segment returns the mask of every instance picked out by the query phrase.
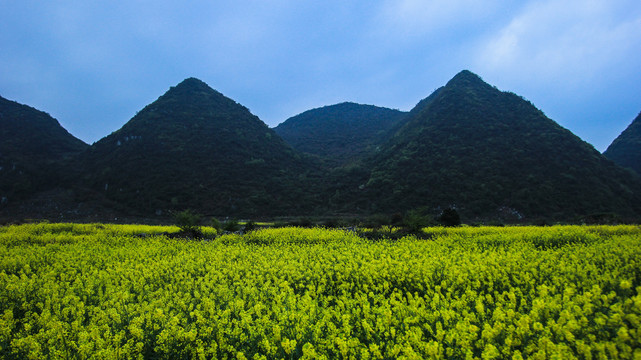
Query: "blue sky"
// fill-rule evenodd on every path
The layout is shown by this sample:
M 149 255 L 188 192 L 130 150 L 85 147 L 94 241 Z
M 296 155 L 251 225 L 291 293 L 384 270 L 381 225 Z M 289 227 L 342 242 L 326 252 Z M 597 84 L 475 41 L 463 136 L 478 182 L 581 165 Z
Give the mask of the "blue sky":
M 181 1 L 147 0 L 111 1 L 64 1 L 0 0 L 0 95 L 50 113 L 72 134 L 91 144 L 121 127 L 138 111 L 185 78 L 194 76 L 245 106 L 271 127 L 307 109 L 348 101 L 408 110 L 461 70 L 469 69 L 500 90 L 512 91 L 528 99 L 550 117 L 602 151 L 641 111 L 641 2 L 637 0 L 567 0 L 511 1 L 489 0 L 303 1 L 289 0 Z

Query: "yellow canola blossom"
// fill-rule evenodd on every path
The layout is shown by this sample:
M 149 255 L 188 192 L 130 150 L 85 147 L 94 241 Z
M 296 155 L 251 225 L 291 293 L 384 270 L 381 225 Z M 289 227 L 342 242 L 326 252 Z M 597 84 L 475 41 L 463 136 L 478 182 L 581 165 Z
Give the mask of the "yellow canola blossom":
M 31 224 L 0 227 L 0 359 L 452 359 L 641 359 L 641 229 L 637 226 L 472 227 L 422 229 L 431 239 L 365 240 L 350 231 L 300 228 L 266 229 L 243 235 L 223 235 L 213 240 L 193 241 L 165 237 L 178 228 L 135 225 L 79 224 Z

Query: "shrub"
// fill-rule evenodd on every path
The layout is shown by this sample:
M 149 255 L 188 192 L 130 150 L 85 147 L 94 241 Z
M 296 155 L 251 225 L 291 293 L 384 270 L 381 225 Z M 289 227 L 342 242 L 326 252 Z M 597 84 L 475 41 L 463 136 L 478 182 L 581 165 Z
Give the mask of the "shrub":
M 255 223 L 251 220 L 248 220 L 245 224 L 243 230 L 246 234 L 247 233 L 256 229 L 257 227 Z
M 461 220 L 459 215 L 457 211 L 453 208 L 446 208 L 441 214 L 438 219 L 439 223 L 444 226 L 449 227 L 457 226 L 461 225 Z
M 225 221 L 223 225 L 223 230 L 229 232 L 235 232 L 240 230 L 240 226 L 238 220 L 234 219 L 230 219 L 230 220 Z
M 424 215 L 417 210 L 413 210 L 408 212 L 403 220 L 404 225 L 410 232 L 415 233 L 421 233 L 423 228 L 428 226 L 430 222 L 429 216 Z
M 211 219 L 211 225 L 217 232 L 221 232 L 222 228 L 222 225 L 220 221 L 214 217 L 214 218 Z
M 192 212 L 192 211 L 188 209 L 181 212 L 175 213 L 174 215 L 176 226 L 180 228 L 182 232 L 191 236 L 197 236 L 201 234 L 200 228 L 200 224 L 201 216 Z

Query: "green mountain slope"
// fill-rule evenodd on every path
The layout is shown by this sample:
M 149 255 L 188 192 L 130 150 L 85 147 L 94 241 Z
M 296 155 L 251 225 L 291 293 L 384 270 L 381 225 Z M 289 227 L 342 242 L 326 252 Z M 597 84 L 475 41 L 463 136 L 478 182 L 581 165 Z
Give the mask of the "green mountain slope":
M 97 142 L 81 158 L 80 162 L 84 172 L 83 185 L 110 198 L 145 213 L 191 208 L 201 213 L 219 215 L 275 215 L 305 211 L 315 205 L 308 178 L 316 171 L 310 162 L 298 154 L 246 108 L 212 89 L 200 80 L 190 78 L 173 87 L 157 100 L 144 108 L 119 130 Z
M 405 118 L 408 113 L 381 107 L 346 102 L 338 104 L 309 110 L 288 119 L 274 129 L 282 138 L 298 150 L 310 154 L 316 155 L 328 161 L 332 165 L 343 164 L 363 157 L 374 152 L 377 146 L 383 142 L 391 129 Z
M 186 79 L 140 111 L 120 129 L 90 147 L 69 134 L 49 114 L 0 98 L 0 219 L 25 218 L 74 219 L 113 219 L 125 216 L 148 218 L 174 210 L 192 209 L 202 214 L 218 216 L 341 215 L 393 214 L 419 208 L 435 214 L 447 207 L 455 207 L 467 222 L 476 219 L 530 220 L 539 219 L 573 220 L 589 214 L 616 214 L 635 220 L 641 216 L 641 177 L 619 166 L 549 118 L 529 102 L 512 93 L 499 91 L 469 71 L 463 71 L 407 113 L 373 106 L 345 103 L 314 109 L 291 118 L 273 130 L 239 104 L 194 78 Z M 632 168 L 638 157 L 639 116 L 604 153 L 612 159 Z M 296 149 L 277 134 L 282 134 Z
M 621 166 L 629 168 L 641 175 L 641 112 L 634 120 L 612 143 L 605 151 L 604 155 Z
M 85 143 L 69 134 L 57 121 L 48 114 L 25 105 L 0 97 L 0 198 L 0 202 L 6 203 L 12 200 L 27 197 L 36 192 L 56 185 L 59 179 L 61 162 L 73 155 L 79 153 L 89 146 Z
M 484 82 L 476 75 L 468 71 L 462 71 L 413 111 L 403 126 L 370 162 L 372 170 L 360 193 L 360 206 L 370 204 L 370 212 L 391 212 L 423 207 L 431 210 L 454 206 L 468 218 L 505 216 L 517 218 L 526 217 L 569 218 L 574 216 L 605 212 L 613 212 L 628 216 L 641 214 L 641 181 L 605 158 L 591 146 L 551 120 L 529 102 L 512 93 L 502 92 Z

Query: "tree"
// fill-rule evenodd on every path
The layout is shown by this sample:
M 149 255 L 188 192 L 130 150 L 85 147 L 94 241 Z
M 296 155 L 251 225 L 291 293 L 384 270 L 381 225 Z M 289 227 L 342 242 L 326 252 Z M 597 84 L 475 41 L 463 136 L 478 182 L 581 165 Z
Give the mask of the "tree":
M 428 226 L 430 222 L 429 216 L 423 215 L 417 210 L 413 210 L 408 212 L 403 220 L 404 225 L 413 233 L 417 234 L 421 232 L 423 228 Z
M 201 216 L 192 212 L 192 211 L 188 209 L 181 212 L 174 213 L 175 223 L 180 228 L 182 233 L 193 237 L 197 237 L 201 235 L 200 224 Z
M 453 208 L 446 208 L 441 214 L 438 219 L 439 223 L 444 226 L 449 227 L 459 226 L 461 224 L 461 220 L 459 215 L 457 211 Z

